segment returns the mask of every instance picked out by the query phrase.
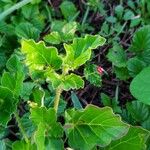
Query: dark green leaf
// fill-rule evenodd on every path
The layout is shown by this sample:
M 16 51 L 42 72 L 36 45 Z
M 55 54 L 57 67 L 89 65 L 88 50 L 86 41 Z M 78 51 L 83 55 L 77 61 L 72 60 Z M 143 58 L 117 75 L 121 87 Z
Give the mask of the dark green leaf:
M 0 117 L 1 115 L 0 124 L 3 124 L 1 125 L 6 126 L 8 122 L 11 118 L 11 114 L 12 115 L 15 110 L 16 112 L 16 104 L 17 100 L 13 98 L 13 94 L 8 88 L 0 86 Z
M 128 111 L 134 119 L 138 122 L 142 122 L 146 120 L 147 119 L 148 119 L 149 114 L 150 116 L 149 107 L 148 106 L 138 101 L 133 101 L 129 103 L 127 103 L 127 109 Z
M 87 80 L 92 84 L 95 86 L 100 87 L 101 87 L 102 83 L 102 79 L 100 74 L 99 74 L 97 70 L 98 66 L 97 66 L 93 64 L 89 64 L 85 66 L 87 67 L 84 68 L 84 75 L 86 79 Z
M 121 68 L 117 67 L 114 67 L 114 71 L 116 75 L 116 77 L 120 79 L 121 80 L 127 80 L 129 78 L 129 74 L 128 69 L 123 67 Z
M 12 55 L 8 60 L 6 64 L 7 69 L 11 72 L 15 72 L 20 71 L 22 72 L 23 70 L 23 66 L 19 59 L 16 55 Z
M 37 40 L 38 39 L 40 35 L 40 31 L 36 28 L 30 23 L 26 22 L 27 23 L 22 23 L 18 25 L 15 29 L 16 34 L 21 38 L 24 37 L 22 38 L 28 39 L 32 39 Z
M 141 71 L 132 81 L 130 85 L 130 90 L 132 95 L 138 100 L 146 104 L 150 105 L 150 79 L 149 81 L 150 77 L 149 79 L 150 75 L 150 67 L 147 67 Z
M 137 53 L 139 52 L 148 51 L 150 50 L 150 26 L 146 25 L 148 26 L 145 26 L 137 30 L 134 35 L 133 40 L 131 45 L 130 50 Z
M 134 13 L 130 10 L 127 9 L 125 13 L 123 18 L 124 18 L 125 21 L 133 19 L 134 15 Z
M 130 59 L 129 59 L 127 63 L 127 67 L 129 71 L 129 75 L 132 77 L 134 77 L 139 73 L 140 73 L 141 70 L 145 67 L 145 63 L 137 58 L 135 57 Z
M 110 97 L 103 93 L 101 93 L 101 100 L 104 106 L 110 106 L 111 107 L 112 103 L 111 105 L 111 101 Z
M 63 2 L 60 6 L 61 11 L 65 19 L 69 20 L 73 19 L 76 15 L 77 14 L 77 10 L 74 4 L 75 3 L 73 3 L 70 1 L 63 1 Z
M 126 67 L 127 57 L 125 52 L 122 47 L 118 46 L 120 45 L 115 44 L 112 49 L 110 49 L 108 54 L 107 55 L 108 60 L 112 62 L 114 66 L 115 65 L 117 67 L 121 68 L 122 67 Z

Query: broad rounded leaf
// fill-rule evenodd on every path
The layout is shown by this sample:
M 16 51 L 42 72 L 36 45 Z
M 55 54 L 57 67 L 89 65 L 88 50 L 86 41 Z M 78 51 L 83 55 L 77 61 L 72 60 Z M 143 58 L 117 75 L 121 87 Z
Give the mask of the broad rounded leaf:
M 66 123 L 67 128 L 68 126 L 67 133 L 68 137 L 70 146 L 74 148 L 74 149 L 91 150 L 95 145 L 104 146 L 108 145 L 112 140 L 115 140 L 120 138 L 126 134 L 128 130 L 128 125 L 124 123 L 121 121 L 119 116 L 114 114 L 112 111 L 112 109 L 108 107 L 100 108 L 97 107 L 92 105 L 88 105 L 84 110 L 80 111 L 76 111 L 72 113 L 71 114 L 71 118 L 68 123 Z
M 35 17 L 39 16 L 40 12 L 39 11 L 39 6 L 37 5 L 33 5 L 27 4 L 29 5 L 26 5 L 21 8 L 21 12 L 24 18 L 29 20 L 30 19 L 37 18 Z
M 115 141 L 112 141 L 110 145 L 107 147 L 103 149 L 105 150 L 128 150 L 126 149 L 131 150 L 146 150 L 146 143 L 145 145 L 146 140 L 150 133 L 147 131 L 139 127 L 130 127 L 130 128 L 127 134 L 123 137 L 122 138 Z
M 132 95 L 138 100 L 146 104 L 150 105 L 150 67 L 146 67 L 148 68 L 143 69 L 132 81 L 130 85 L 130 90 Z
M 134 14 L 133 11 L 132 11 L 128 9 L 127 9 L 123 17 L 123 19 L 126 20 L 124 21 L 131 20 L 134 18 Z
M 57 70 L 58 69 L 61 67 L 62 61 L 60 56 L 58 56 L 58 52 L 56 48 L 54 47 L 46 47 L 44 43 L 44 42 L 35 43 L 33 40 L 22 40 L 22 46 L 21 50 L 25 55 L 26 53 L 26 63 L 31 71 L 39 70 L 44 70 L 44 67 L 49 67 Z
M 131 51 L 135 52 L 139 53 L 137 52 L 141 52 L 145 51 L 150 50 L 150 26 L 148 25 L 149 26 L 145 26 L 141 28 L 137 31 L 135 33 L 133 39 L 133 41 L 130 48 Z

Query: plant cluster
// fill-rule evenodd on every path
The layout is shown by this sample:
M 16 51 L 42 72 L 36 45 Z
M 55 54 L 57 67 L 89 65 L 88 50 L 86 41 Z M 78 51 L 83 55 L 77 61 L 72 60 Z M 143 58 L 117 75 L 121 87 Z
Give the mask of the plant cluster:
M 132 0 L 113 2 L 109 1 L 89 0 L 81 2 L 65 0 L 60 1 L 22 0 L 1 0 L 0 3 L 0 105 L 0 149 L 3 150 L 91 150 L 150 150 L 150 144 L 150 65 L 150 26 L 149 22 L 150 18 L 149 12 L 150 2 L 143 0 Z

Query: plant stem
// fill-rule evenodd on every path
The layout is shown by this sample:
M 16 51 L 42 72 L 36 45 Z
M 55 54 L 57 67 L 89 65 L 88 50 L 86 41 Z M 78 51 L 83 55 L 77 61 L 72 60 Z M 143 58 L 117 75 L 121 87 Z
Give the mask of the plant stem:
M 60 86 L 56 89 L 56 92 L 54 93 L 56 93 L 54 101 L 54 108 L 57 114 L 57 112 L 58 108 L 61 94 L 63 90 Z M 68 74 L 69 68 L 64 66 L 63 69 L 62 76 L 66 76 L 64 75 Z
M 87 8 L 82 21 L 82 22 L 81 24 L 82 28 L 85 23 L 89 13 L 90 7 L 88 5 Z
M 59 104 L 60 98 L 62 92 L 62 88 L 58 87 L 56 90 L 56 93 L 54 101 L 54 108 L 56 112 L 57 112 Z
M 20 117 L 19 116 L 17 112 L 13 115 L 15 115 L 16 120 L 18 124 L 18 126 L 20 130 L 20 131 L 22 134 L 27 144 L 28 142 L 29 144 L 29 141 L 24 129 L 21 123 Z
M 6 10 L 0 14 L 0 22 L 2 20 L 7 16 L 16 10 L 31 2 L 33 0 L 24 0 L 20 2 L 19 2 Z

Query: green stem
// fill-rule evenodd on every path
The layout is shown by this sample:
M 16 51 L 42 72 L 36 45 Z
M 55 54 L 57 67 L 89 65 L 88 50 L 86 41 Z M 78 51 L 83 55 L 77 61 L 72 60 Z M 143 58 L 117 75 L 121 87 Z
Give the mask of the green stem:
M 56 89 L 56 92 L 54 93 L 56 93 L 54 101 L 54 108 L 56 112 L 57 112 L 59 104 L 61 94 L 63 90 L 60 86 Z M 64 66 L 63 69 L 62 76 L 64 76 L 68 74 L 69 68 Z
M 62 92 L 62 88 L 58 87 L 56 90 L 56 93 L 54 101 L 54 108 L 56 112 L 57 112 L 59 104 L 60 98 Z
M 123 5 L 123 0 L 120 0 L 120 5 Z
M 85 23 L 89 13 L 90 7 L 88 5 L 85 13 L 81 24 L 82 26 L 82 28 Z
M 142 16 L 145 20 L 146 17 L 145 16 L 146 13 L 145 10 L 146 1 L 144 0 L 141 2 L 142 7 L 141 5 L 142 9 Z
M 27 144 L 28 142 L 29 144 L 29 141 L 24 129 L 21 123 L 20 117 L 19 116 L 17 112 L 14 114 L 17 122 L 18 124 L 18 128 L 19 126 L 20 131 L 24 138 Z
M 24 0 L 20 2 L 19 2 L 11 7 L 0 14 L 0 22 L 2 20 L 7 16 L 16 10 L 31 2 L 33 0 Z

